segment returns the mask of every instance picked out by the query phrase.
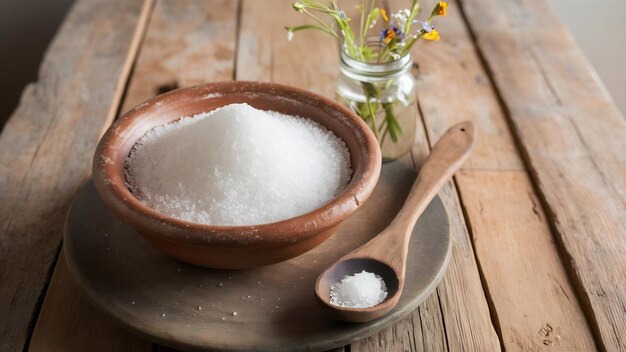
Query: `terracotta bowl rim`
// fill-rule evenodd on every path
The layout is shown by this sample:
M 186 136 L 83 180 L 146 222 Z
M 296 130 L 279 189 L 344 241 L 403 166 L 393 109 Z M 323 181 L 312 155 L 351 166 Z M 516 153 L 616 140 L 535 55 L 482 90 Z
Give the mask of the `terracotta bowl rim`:
M 375 137 L 365 122 L 349 109 L 330 99 L 302 89 L 275 83 L 248 81 L 226 81 L 207 83 L 174 90 L 150 99 L 130 110 L 112 124 L 102 137 L 95 151 L 93 165 L 93 177 L 97 190 L 109 208 L 133 227 L 148 228 L 149 235 L 176 243 L 227 246 L 273 246 L 300 241 L 337 225 L 357 209 L 371 194 L 378 180 L 381 168 L 381 152 Z M 340 114 L 344 122 L 354 127 L 354 132 L 360 146 L 360 166 L 354 169 L 349 183 L 338 195 L 323 205 L 307 213 L 275 222 L 257 225 L 231 226 L 208 225 L 181 220 L 161 213 L 149 207 L 136 198 L 128 188 L 125 181 L 124 168 L 114 161 L 115 148 L 124 139 L 124 131 L 139 121 L 142 117 L 143 113 L 157 105 L 165 105 L 181 98 L 192 99 L 206 98 L 212 94 L 267 94 L 268 90 L 278 94 L 277 98 L 307 98 L 299 100 L 302 104 L 309 105 L 317 104 L 318 108 Z

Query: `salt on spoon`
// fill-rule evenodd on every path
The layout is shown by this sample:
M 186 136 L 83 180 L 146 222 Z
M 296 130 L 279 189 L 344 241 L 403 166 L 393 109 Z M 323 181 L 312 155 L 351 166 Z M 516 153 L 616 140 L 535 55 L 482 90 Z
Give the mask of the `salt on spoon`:
M 366 308 L 374 306 L 383 301 L 388 295 L 387 289 L 384 280 L 378 275 L 364 270 L 360 273 L 352 275 L 346 275 L 341 281 L 331 285 L 330 292 L 331 304 L 342 307 L 359 308 Z
M 402 208 L 389 226 L 370 241 L 341 258 L 318 276 L 315 287 L 315 291 L 319 302 L 337 319 L 350 322 L 367 322 L 378 318 L 388 313 L 397 304 L 404 286 L 409 242 L 415 223 L 442 186 L 449 180 L 468 157 L 474 142 L 474 134 L 473 125 L 469 120 L 449 128 L 435 145 L 415 181 Z M 366 287 L 367 292 L 357 292 L 353 297 L 351 293 L 347 300 L 357 297 L 359 302 L 341 305 L 337 303 L 337 288 L 345 285 L 346 276 L 355 273 L 364 274 L 363 270 L 374 276 L 378 275 L 384 282 L 387 294 L 383 299 L 373 299 L 378 290 L 372 290 L 369 285 L 359 284 L 345 291 L 350 292 Z M 358 307 L 363 301 L 367 302 L 366 307 Z M 378 300 L 378 304 L 369 304 Z M 370 278 L 363 282 L 371 282 Z

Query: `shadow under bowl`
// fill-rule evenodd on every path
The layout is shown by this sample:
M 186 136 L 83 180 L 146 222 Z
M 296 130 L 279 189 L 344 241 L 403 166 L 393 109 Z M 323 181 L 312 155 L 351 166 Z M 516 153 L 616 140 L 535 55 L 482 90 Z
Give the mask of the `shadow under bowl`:
M 93 166 L 93 177 L 95 185 L 104 202 L 118 217 L 131 226 L 158 250 L 182 261 L 206 267 L 224 269 L 244 269 L 280 262 L 307 252 L 321 243 L 334 233 L 338 225 L 368 199 L 376 184 L 381 170 L 381 154 L 376 140 L 366 124 L 350 110 L 327 98 L 296 88 L 272 83 L 233 81 L 212 83 L 176 90 L 156 97 L 132 109 L 115 122 L 103 136 L 95 152 Z M 138 140 L 155 127 L 176 121 L 182 117 L 210 111 L 232 103 L 246 103 L 258 109 L 277 111 L 286 114 L 306 117 L 321 124 L 344 141 L 350 153 L 352 177 L 345 189 L 333 199 L 317 209 L 302 215 L 273 223 L 247 226 L 221 226 L 193 223 L 165 215 L 145 205 L 132 194 L 126 184 L 124 163 L 131 150 Z

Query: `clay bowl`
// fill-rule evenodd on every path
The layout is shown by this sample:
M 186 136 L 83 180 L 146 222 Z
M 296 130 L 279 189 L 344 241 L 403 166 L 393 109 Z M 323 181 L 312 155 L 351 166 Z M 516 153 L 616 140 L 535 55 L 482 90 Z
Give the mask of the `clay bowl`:
M 207 84 L 176 90 L 156 97 L 136 107 L 122 116 L 104 135 L 95 152 L 93 166 L 93 177 L 95 185 L 104 202 L 118 217 L 131 226 L 158 250 L 180 260 L 205 267 L 227 269 L 243 269 L 280 262 L 304 253 L 320 244 L 334 233 L 339 224 L 349 216 L 367 200 L 378 180 L 381 164 L 381 153 L 375 138 L 367 126 L 357 115 L 330 99 L 302 90 L 282 85 L 266 83 L 233 81 Z M 312 119 L 332 131 L 346 143 L 350 153 L 353 175 L 347 187 L 336 197 L 321 207 L 303 215 L 273 223 L 248 226 L 217 226 L 192 223 L 164 215 L 143 204 L 130 191 L 125 183 L 124 162 L 134 144 L 147 132 L 157 126 L 172 122 L 182 117 L 208 111 L 229 104 L 243 102 L 262 110 L 271 110 Z

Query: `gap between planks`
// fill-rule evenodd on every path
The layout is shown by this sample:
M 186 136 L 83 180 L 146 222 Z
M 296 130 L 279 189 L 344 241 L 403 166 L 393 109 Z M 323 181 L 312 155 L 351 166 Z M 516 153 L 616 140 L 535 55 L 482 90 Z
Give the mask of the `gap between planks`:
M 112 106 L 110 110 L 119 114 L 156 95 L 179 86 L 188 86 L 215 80 L 227 80 L 232 79 L 235 24 L 237 18 L 235 5 L 227 0 L 186 0 L 180 1 L 157 0 L 147 2 L 150 7 L 150 18 L 145 20 L 142 33 L 142 44 L 133 57 L 134 65 L 129 77 L 120 87 L 125 87 L 125 93 L 117 106 Z M 146 351 L 163 348 L 129 332 L 92 306 L 71 278 L 64 262 L 58 262 L 35 329 L 30 350 L 35 352 L 52 350 L 73 351 L 93 350 Z M 181 42 L 194 44 L 181 49 Z M 57 308 L 64 305 L 63 311 Z M 168 61 L 170 65 L 161 65 Z M 198 37 L 204 40 L 193 40 Z
M 437 302 L 436 306 L 440 307 L 437 309 L 441 310 L 443 308 L 441 308 L 442 306 L 441 301 L 438 296 L 437 300 Z M 292 80 L 294 79 L 294 77 L 288 78 L 290 77 L 286 77 L 287 79 Z M 279 80 L 282 79 L 286 79 L 284 78 L 280 78 L 281 76 L 279 75 Z M 422 316 L 420 314 L 420 322 Z M 427 338 L 428 338 L 428 336 L 424 336 Z M 273 71 L 271 68 L 270 71 Z M 434 345 L 430 345 L 428 346 L 432 346 Z M 272 65 L 271 65 L 272 67 L 274 66 Z M 445 327 L 443 328 L 445 329 Z M 445 334 L 445 330 L 444 331 Z M 423 129 L 422 130 L 423 132 Z M 445 341 L 444 342 L 445 344 Z
M 515 141 L 530 172 L 532 184 L 549 219 L 551 232 L 558 245 L 558 252 L 565 267 L 570 281 L 576 289 L 574 293 L 581 303 L 592 331 L 597 347 L 602 350 L 626 350 L 623 338 L 626 327 L 625 289 L 619 289 L 619 278 L 607 279 L 602 267 L 605 260 L 597 254 L 607 252 L 608 269 L 624 273 L 625 262 L 604 249 L 587 246 L 584 242 L 597 236 L 611 235 L 613 241 L 620 237 L 617 227 L 605 226 L 591 215 L 589 225 L 579 222 L 593 212 L 589 200 L 580 202 L 580 193 L 576 187 L 558 188 L 558 184 L 573 183 L 565 165 L 546 165 L 546 160 L 555 152 L 546 145 L 537 145 L 536 139 L 542 136 L 531 132 L 541 133 L 548 120 L 524 121 L 526 117 L 520 107 L 521 100 L 515 96 L 517 87 L 509 83 L 506 78 L 494 74 L 494 70 L 510 65 L 493 46 L 487 45 L 490 34 L 487 28 L 476 17 L 477 13 L 487 16 L 496 16 L 489 11 L 485 12 L 482 0 L 475 3 L 461 1 L 463 14 L 485 69 L 489 72 L 491 83 L 498 93 L 498 99 L 506 114 L 507 122 L 514 133 Z M 531 45 L 514 36 L 515 26 L 507 33 L 513 41 L 501 44 L 511 48 L 509 55 L 517 56 L 522 45 L 530 53 L 535 70 L 528 79 L 542 81 L 548 93 L 540 98 L 527 101 L 529 111 L 543 104 L 544 114 L 551 117 L 551 130 L 570 144 L 572 148 L 563 150 L 562 160 L 582 161 L 570 154 L 581 148 L 590 155 L 593 170 L 588 174 L 598 173 L 601 179 L 614 177 L 618 171 L 606 167 L 606 163 L 593 151 L 606 145 L 618 144 L 615 133 L 602 133 L 599 141 L 597 131 L 607 127 L 605 120 L 618 119 L 612 131 L 624 131 L 624 123 L 601 82 L 572 39 L 545 3 L 520 3 L 506 7 L 512 12 L 529 21 L 549 23 L 552 43 L 558 43 L 554 56 L 542 58 L 553 65 L 560 60 L 560 68 L 567 66 L 569 76 L 547 69 L 537 55 L 535 45 L 541 47 L 541 41 Z M 577 124 L 581 115 L 587 116 L 585 103 L 595 99 L 594 106 L 599 120 L 589 122 L 590 131 L 585 131 L 585 137 Z M 579 99 L 568 90 L 575 86 L 578 91 L 588 92 L 589 99 Z M 606 203 L 614 202 L 620 198 L 619 183 L 616 188 Z M 571 125 L 570 130 L 561 128 L 565 116 Z M 568 132 L 579 139 L 578 145 L 567 136 Z M 575 202 L 574 209 L 563 209 L 570 201 Z M 561 117 L 565 103 L 570 111 Z M 593 144 L 587 144 L 584 138 L 591 138 Z M 603 189 L 597 183 L 593 188 L 597 190 Z M 616 167 L 620 161 L 613 160 Z M 622 312 L 617 312 L 621 304 Z M 574 169 L 579 165 L 571 164 Z M 609 293 L 604 292 L 603 285 Z
M 0 181 L 5 202 L 0 205 L 0 216 L 4 225 L 0 235 L 3 241 L 0 274 L 3 283 L 0 298 L 4 319 L 0 326 L 0 351 L 25 350 L 34 325 L 59 252 L 64 215 L 73 194 L 88 173 L 89 155 L 101 132 L 101 125 L 110 124 L 113 106 L 120 98 L 118 91 L 130 65 L 128 56 L 137 46 L 137 34 L 145 20 L 147 9 L 144 2 L 130 1 L 118 3 L 120 11 L 113 13 L 99 7 L 103 2 L 85 2 L 75 3 L 47 50 L 41 65 L 37 82 L 29 84 L 23 92 L 20 103 L 5 126 L 0 137 L 1 167 L 5 170 Z M 94 124 L 84 124 L 84 114 L 94 117 Z M 116 30 L 110 30 L 110 21 L 117 21 Z M 70 102 L 64 97 L 82 97 Z M 109 55 L 100 55 L 99 51 L 107 51 Z M 94 99 L 92 103 L 85 102 Z
M 478 132 L 478 142 L 473 154 L 455 180 L 461 196 L 462 206 L 472 239 L 476 261 L 480 264 L 481 279 L 490 305 L 490 312 L 499 333 L 502 348 L 511 350 L 520 349 L 559 349 L 563 350 L 580 349 L 590 350 L 595 347 L 579 303 L 564 301 L 572 289 L 544 218 L 535 219 L 536 212 L 541 213 L 542 209 L 526 199 L 526 191 L 520 197 L 514 193 L 502 199 L 492 198 L 490 193 L 502 193 L 500 188 L 513 182 L 521 191 L 530 189 L 530 196 L 535 193 L 528 180 L 523 177 L 526 172 L 495 91 L 477 55 L 475 44 L 468 32 L 467 24 L 459 13 L 457 3 L 452 1 L 448 17 L 436 23 L 445 37 L 426 54 L 419 50 L 414 51 L 415 58 L 422 64 L 421 86 L 428 88 L 420 90 L 420 110 L 430 141 L 435 140 L 448 126 L 468 118 L 474 119 Z M 534 241 L 544 244 L 539 248 L 544 258 L 531 266 L 523 257 L 509 262 L 505 251 L 499 251 L 497 246 L 517 246 L 530 257 L 539 249 L 519 234 L 524 232 L 518 223 L 529 220 L 537 231 Z M 551 332 L 550 338 L 542 338 L 551 327 L 564 331 L 558 342 L 550 340 L 558 333 Z M 492 182 L 472 184 L 467 181 L 479 178 L 492 174 Z M 520 198 L 527 207 L 521 207 L 513 215 L 509 212 Z M 475 211 L 482 201 L 487 203 L 485 214 Z M 445 100 L 447 91 L 458 92 L 452 100 Z M 526 293 L 522 297 L 513 290 L 506 290 L 509 286 Z M 502 210 L 509 216 L 501 219 L 496 215 Z M 528 271 L 535 273 L 536 277 L 522 275 Z M 492 224 L 496 226 L 478 228 L 483 224 Z M 505 226 L 510 221 L 513 231 Z M 497 237 L 500 232 L 510 235 Z M 545 328 L 546 322 L 551 322 L 550 327 Z

